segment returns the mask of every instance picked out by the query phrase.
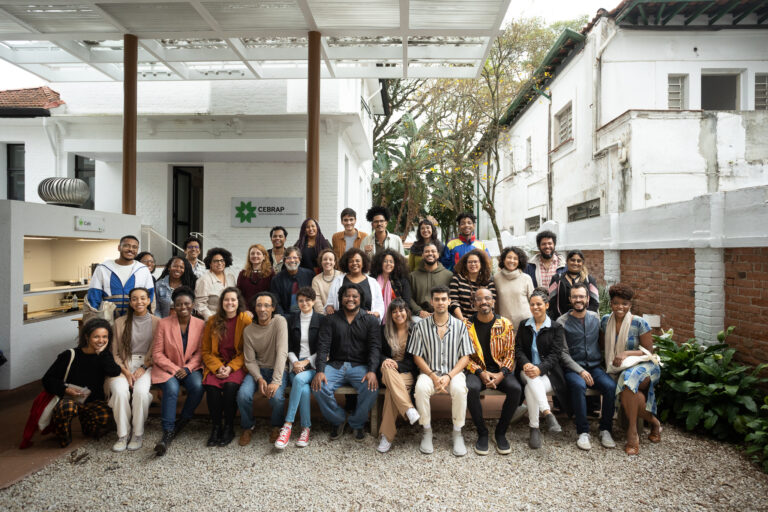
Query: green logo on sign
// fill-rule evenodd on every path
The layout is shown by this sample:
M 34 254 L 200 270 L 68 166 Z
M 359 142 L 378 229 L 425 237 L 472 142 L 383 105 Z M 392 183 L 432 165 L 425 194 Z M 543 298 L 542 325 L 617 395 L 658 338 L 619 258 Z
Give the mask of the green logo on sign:
M 251 223 L 251 220 L 257 216 L 256 211 L 256 207 L 252 205 L 250 201 L 247 202 L 241 201 L 239 206 L 235 208 L 237 212 L 235 216 L 243 223 Z

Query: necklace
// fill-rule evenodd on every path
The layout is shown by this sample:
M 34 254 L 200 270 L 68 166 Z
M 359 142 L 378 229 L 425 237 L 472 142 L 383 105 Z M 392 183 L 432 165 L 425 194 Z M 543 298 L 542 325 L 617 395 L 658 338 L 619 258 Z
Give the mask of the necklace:
M 329 280 L 325 278 L 325 274 L 324 272 L 320 275 L 322 275 L 323 282 L 324 281 L 328 283 L 332 283 L 336 276 L 334 271 L 334 273 L 331 278 L 330 280 Z
M 433 318 L 433 320 L 436 326 L 439 328 L 445 327 L 450 321 L 450 315 L 443 324 L 438 324 L 436 320 L 435 322 Z

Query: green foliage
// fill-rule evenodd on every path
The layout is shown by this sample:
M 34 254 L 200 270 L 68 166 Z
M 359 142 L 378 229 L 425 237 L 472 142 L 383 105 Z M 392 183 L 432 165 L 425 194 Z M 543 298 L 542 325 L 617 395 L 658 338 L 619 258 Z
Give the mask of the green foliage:
M 610 305 L 610 297 L 608 293 L 607 287 L 602 286 L 598 288 L 599 294 L 599 305 L 598 310 L 600 317 L 601 317 L 612 312 Z
M 753 368 L 732 361 L 736 351 L 728 346 L 725 339 L 735 330 L 733 326 L 718 334 L 718 344 L 705 346 L 693 339 L 679 345 L 672 340 L 672 330 L 660 336 L 654 336 L 654 342 L 662 363 L 662 372 L 658 390 L 659 404 L 658 408 L 661 420 L 683 425 L 690 431 L 694 430 L 707 433 L 721 440 L 735 442 L 747 441 L 747 452 L 768 472 L 768 399 L 760 389 L 768 383 L 768 379 L 759 376 L 767 365 L 763 364 Z

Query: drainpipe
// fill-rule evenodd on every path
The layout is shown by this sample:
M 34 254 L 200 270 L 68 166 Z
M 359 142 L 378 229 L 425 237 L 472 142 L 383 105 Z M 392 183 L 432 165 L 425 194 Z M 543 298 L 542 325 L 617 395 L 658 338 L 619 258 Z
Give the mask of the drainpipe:
M 613 31 L 600 46 L 597 50 L 593 64 L 592 102 L 592 123 L 593 127 L 592 134 L 592 146 L 593 156 L 598 152 L 598 137 L 597 132 L 599 127 L 600 117 L 601 84 L 602 66 L 602 56 L 605 50 L 619 30 L 615 26 Z M 601 23 L 609 23 L 604 17 Z
M 47 118 L 43 118 L 43 126 L 47 136 L 49 143 L 54 154 L 55 163 L 54 166 L 54 177 L 61 177 L 60 172 L 60 158 L 59 143 L 58 130 L 55 121 L 51 121 Z
M 552 160 L 552 100 L 553 92 L 550 92 L 548 107 L 547 150 L 547 189 L 548 193 L 547 208 L 547 221 L 552 220 L 553 214 L 553 183 Z

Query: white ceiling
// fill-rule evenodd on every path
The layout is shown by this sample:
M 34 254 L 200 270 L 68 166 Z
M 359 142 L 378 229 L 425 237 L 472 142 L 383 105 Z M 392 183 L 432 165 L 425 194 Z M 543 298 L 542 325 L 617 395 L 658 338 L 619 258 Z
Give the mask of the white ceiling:
M 39 5 L 30 0 L 0 0 L 0 58 L 53 82 L 123 80 L 122 40 L 125 33 L 139 37 L 139 80 L 182 80 L 307 78 L 308 31 L 321 32 L 322 78 L 477 78 L 511 0 L 163 0 L 100 0 L 95 2 L 76 0 L 46 0 Z

